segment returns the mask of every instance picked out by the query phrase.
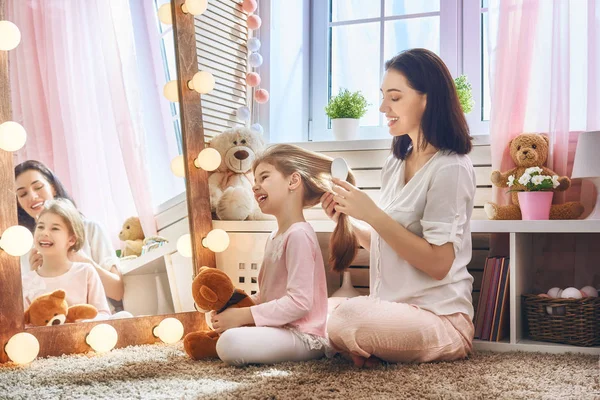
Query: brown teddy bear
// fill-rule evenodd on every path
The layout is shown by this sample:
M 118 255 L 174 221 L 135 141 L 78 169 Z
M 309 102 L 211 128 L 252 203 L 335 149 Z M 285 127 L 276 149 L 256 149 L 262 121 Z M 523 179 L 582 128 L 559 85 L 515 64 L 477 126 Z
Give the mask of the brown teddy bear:
M 210 146 L 218 151 L 221 156 L 221 163 L 217 170 L 209 174 L 209 187 L 211 206 L 211 210 L 219 220 L 229 220 L 264 219 L 264 216 L 260 210 L 254 198 L 252 188 L 254 181 L 252 170 L 252 165 L 258 153 L 264 150 L 264 142 L 261 135 L 245 127 L 236 127 L 224 131 L 211 140 Z
M 37 326 L 49 326 L 75 322 L 84 319 L 94 319 L 97 315 L 97 310 L 94 306 L 86 304 L 74 305 L 69 307 L 66 300 L 66 294 L 64 290 L 58 289 L 51 293 L 37 297 L 26 310 L 24 315 L 25 323 Z
M 509 176 L 513 174 L 515 178 L 511 190 L 515 190 L 511 195 L 512 205 L 500 206 L 491 202 L 487 202 L 484 207 L 486 214 L 490 220 L 517 220 L 522 219 L 517 192 L 526 189 L 518 181 L 528 167 L 540 167 L 545 175 L 553 176 L 558 174 L 544 166 L 549 153 L 549 136 L 541 134 L 521 134 L 509 142 L 510 153 L 516 167 L 503 173 L 499 171 L 492 171 L 491 180 L 494 185 L 501 188 L 507 188 Z M 583 205 L 578 202 L 569 202 L 562 204 L 552 204 L 550 212 L 550 219 L 556 220 L 569 219 L 577 219 L 584 211 Z M 570 179 L 565 176 L 558 178 L 559 185 L 553 191 L 566 191 L 570 186 Z
M 144 234 L 139 217 L 129 217 L 124 223 L 121 231 L 119 234 L 119 239 L 124 242 L 124 248 L 121 255 L 122 257 L 135 256 L 140 256 L 142 252 L 142 248 L 144 243 Z
M 192 292 L 196 308 L 207 315 L 211 311 L 221 312 L 230 307 L 235 307 L 239 308 L 253 306 L 254 302 L 243 290 L 235 288 L 230 278 L 223 272 L 215 268 L 202 267 L 192 283 Z M 203 331 L 191 332 L 184 337 L 184 348 L 186 352 L 192 359 L 197 360 L 208 358 L 218 358 L 216 350 L 216 345 L 219 337 L 218 333 L 212 330 L 205 330 Z

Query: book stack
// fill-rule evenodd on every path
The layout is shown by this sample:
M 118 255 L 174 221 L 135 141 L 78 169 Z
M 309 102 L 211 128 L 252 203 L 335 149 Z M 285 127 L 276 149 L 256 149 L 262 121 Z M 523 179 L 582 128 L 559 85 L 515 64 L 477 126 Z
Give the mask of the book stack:
M 475 327 L 475 339 L 490 341 L 501 341 L 509 332 L 509 257 L 487 257 L 482 278 L 481 289 L 477 306 L 474 323 Z

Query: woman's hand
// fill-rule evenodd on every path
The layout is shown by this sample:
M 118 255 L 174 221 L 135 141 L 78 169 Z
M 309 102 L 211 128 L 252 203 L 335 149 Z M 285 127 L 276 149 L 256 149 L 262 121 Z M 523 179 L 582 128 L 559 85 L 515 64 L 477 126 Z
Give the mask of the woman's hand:
M 29 258 L 30 268 L 31 271 L 35 271 L 40 267 L 41 267 L 43 261 L 42 256 L 34 247 L 30 252 Z
M 214 311 L 211 312 L 211 322 L 215 331 L 220 334 L 228 329 L 236 328 L 241 326 L 253 324 L 254 320 L 249 307 L 242 308 L 230 308 L 218 314 Z
M 333 198 L 333 200 L 336 204 L 333 208 L 338 212 L 343 213 L 356 219 L 364 221 L 368 223 L 371 218 L 375 216 L 380 209 L 370 197 L 366 193 L 347 182 L 334 178 L 332 182 L 336 185 L 333 189 L 336 194 Z
M 333 199 L 334 195 L 333 193 L 326 193 L 320 198 L 321 205 L 327 216 L 331 219 L 337 224 L 339 217 L 339 213 L 334 208 L 336 204 Z

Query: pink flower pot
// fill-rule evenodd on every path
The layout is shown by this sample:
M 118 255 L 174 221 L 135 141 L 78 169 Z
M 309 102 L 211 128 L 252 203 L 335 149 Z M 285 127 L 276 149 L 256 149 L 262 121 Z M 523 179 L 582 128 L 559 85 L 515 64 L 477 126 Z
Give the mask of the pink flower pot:
M 535 191 L 533 192 L 518 192 L 518 198 L 522 216 L 522 220 L 548 220 L 553 196 L 553 192 L 549 191 Z

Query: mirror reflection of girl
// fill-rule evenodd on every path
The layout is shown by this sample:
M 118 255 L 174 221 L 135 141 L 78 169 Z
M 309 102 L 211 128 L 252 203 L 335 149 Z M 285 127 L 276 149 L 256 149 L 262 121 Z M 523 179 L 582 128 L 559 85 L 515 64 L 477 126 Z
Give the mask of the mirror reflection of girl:
M 304 218 L 303 209 L 318 204 L 322 195 L 332 189 L 330 170 L 332 159 L 291 145 L 273 145 L 255 160 L 253 167 L 255 182 L 252 190 L 262 212 L 276 217 L 278 230 L 270 235 L 266 245 L 264 257 L 258 278 L 259 292 L 252 296 L 256 306 L 228 309 L 221 313 L 212 315 L 212 325 L 217 332 L 222 333 L 217 343 L 217 352 L 221 360 L 229 364 L 239 366 L 246 364 L 269 364 L 287 361 L 302 361 L 319 358 L 330 351 L 326 333 L 326 323 L 328 307 L 327 288 L 324 263 L 316 233 Z M 350 264 L 354 257 L 357 246 L 356 239 L 347 229 L 349 225 L 343 218 L 332 236 L 332 249 L 334 268 L 340 269 Z
M 67 305 L 86 304 L 94 306 L 98 311 L 97 319 L 109 319 L 111 315 L 103 286 L 98 275 L 91 264 L 71 261 L 69 254 L 79 251 L 85 240 L 85 235 L 83 222 L 78 211 L 69 200 L 65 199 L 48 200 L 38 218 L 34 233 L 34 245 L 42 259 L 42 263 L 35 271 L 31 271 L 23 277 L 23 293 L 25 310 L 27 309 L 34 299 L 57 289 L 65 289 Z
M 44 202 L 56 198 L 64 198 L 72 200 L 64 187 L 52 171 L 39 161 L 29 160 L 15 166 L 15 174 L 19 224 L 28 228 L 33 231 L 36 220 L 44 208 Z M 71 261 L 84 262 L 93 265 L 101 280 L 107 297 L 118 302 L 123 298 L 124 286 L 121 275 L 117 269 L 118 259 L 108 236 L 103 228 L 98 223 L 85 219 L 84 222 L 85 239 L 80 251 L 68 253 Z M 35 248 L 29 253 L 21 258 L 22 275 L 40 267 L 42 260 L 42 256 Z M 119 303 L 112 302 L 118 309 Z

